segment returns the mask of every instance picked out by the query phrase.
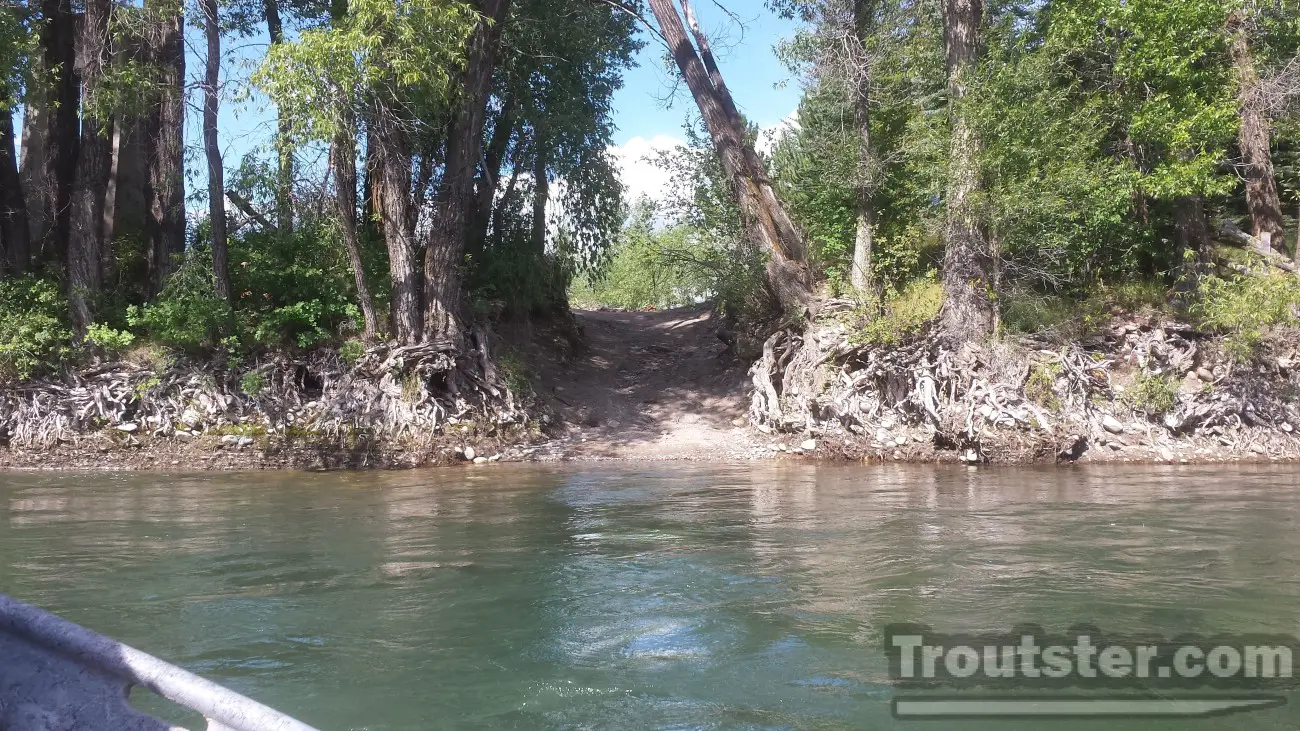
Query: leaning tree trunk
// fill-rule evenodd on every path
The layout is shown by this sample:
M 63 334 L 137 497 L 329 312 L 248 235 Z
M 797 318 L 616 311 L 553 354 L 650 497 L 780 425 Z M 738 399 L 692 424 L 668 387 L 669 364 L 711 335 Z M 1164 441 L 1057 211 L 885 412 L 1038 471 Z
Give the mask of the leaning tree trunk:
M 463 257 L 475 202 L 473 184 L 482 146 L 483 131 L 502 24 L 509 10 L 510 0 L 485 0 L 479 5 L 482 18 L 470 39 L 467 66 L 460 83 L 461 95 L 455 106 L 448 132 L 444 172 L 426 250 L 424 291 L 425 299 L 424 329 L 427 340 L 448 339 L 455 343 L 461 335 L 459 304 L 461 293 L 460 263 Z
M 173 257 L 182 253 L 185 246 L 184 168 L 184 92 L 185 64 L 182 5 L 174 0 L 147 0 L 148 14 L 144 56 L 157 82 L 158 94 L 142 122 L 143 144 L 147 153 L 145 190 L 146 210 L 144 229 L 147 249 L 150 295 L 158 295 L 172 269 Z
M 546 211 L 549 194 L 548 165 L 546 142 L 542 133 L 538 130 L 535 142 L 533 175 L 534 181 L 534 193 L 532 209 L 532 221 L 531 242 L 534 253 L 540 256 L 545 254 L 546 248 Z
M 82 334 L 92 322 L 92 301 L 102 290 L 105 241 L 104 213 L 112 162 L 112 143 L 108 136 L 108 120 L 97 117 L 90 104 L 99 87 L 110 58 L 109 34 L 113 0 L 86 0 L 82 33 L 82 102 L 81 137 L 71 202 L 67 253 L 68 293 L 73 323 Z
M 855 186 L 856 208 L 856 227 L 850 283 L 859 293 L 868 294 L 874 291 L 872 260 L 874 229 L 874 212 L 872 206 L 874 160 L 870 131 L 870 100 L 871 72 L 867 55 L 867 45 L 874 18 L 874 0 L 853 0 L 855 35 L 853 53 L 858 55 L 857 62 L 852 64 L 857 78 L 852 86 L 854 97 L 854 121 L 858 134 L 857 166 Z
M 342 235 L 354 278 L 359 306 L 363 317 L 363 338 L 368 341 L 374 340 L 380 329 L 379 318 L 364 267 L 357 218 L 357 156 L 355 110 L 345 104 L 340 111 L 341 121 L 331 148 L 331 159 L 335 180 L 335 204 Z M 333 0 L 330 10 L 332 23 L 338 26 L 345 22 L 348 12 L 348 0 Z M 275 0 L 266 0 L 269 20 L 271 16 L 270 9 L 275 6 Z
M 744 136 L 743 123 L 703 35 L 693 22 L 698 50 L 689 40 L 674 0 L 650 0 L 649 4 L 676 63 L 700 111 L 716 152 L 727 175 L 748 236 L 768 251 L 767 279 L 774 298 L 788 315 L 801 315 L 812 311 L 814 299 L 805 245 L 781 201 L 777 198 L 759 158 Z M 679 0 L 688 19 L 694 20 L 688 0 Z
M 290 121 L 281 115 L 277 119 L 277 132 L 275 142 L 278 158 L 277 178 L 275 196 L 277 220 L 277 227 L 282 234 L 291 234 L 293 229 L 293 216 L 292 193 L 294 178 L 294 162 L 291 145 Z M 284 35 L 278 0 L 263 0 L 264 13 L 271 45 L 276 46 L 283 43 Z
M 941 320 L 941 329 L 945 339 L 953 345 L 982 340 L 993 332 L 995 321 L 992 293 L 992 258 L 986 234 L 975 204 L 982 182 L 978 169 L 979 137 L 963 107 L 969 77 L 974 71 L 981 49 L 982 0 L 943 0 L 942 4 L 951 127 L 949 174 L 947 193 L 947 230 L 943 274 L 945 304 Z
M 78 109 L 78 82 L 73 70 L 75 58 L 76 26 L 70 0 L 42 0 L 42 15 L 45 21 L 40 34 L 43 51 L 42 65 L 48 72 L 49 83 L 44 94 L 44 110 L 49 116 L 45 140 L 44 200 L 42 208 L 43 232 L 40 256 L 45 261 L 63 261 L 66 257 L 69 226 L 69 206 L 77 161 L 79 136 Z
M 1275 178 L 1270 146 L 1271 138 L 1270 122 L 1264 111 L 1259 78 L 1255 68 L 1249 38 L 1248 23 L 1241 13 L 1235 11 L 1230 17 L 1228 25 L 1230 36 L 1229 48 L 1238 83 L 1237 102 L 1240 117 L 1239 132 L 1239 143 L 1244 165 L 1243 173 L 1246 187 L 1246 199 L 1252 222 L 1252 235 L 1262 239 L 1265 233 L 1279 244 L 1283 231 L 1283 219 L 1279 194 Z
M 403 345 L 419 343 L 422 333 L 421 283 L 413 237 L 407 223 L 409 218 L 411 173 L 411 152 L 407 132 L 395 110 L 382 100 L 377 103 L 370 125 L 368 143 L 372 182 L 372 189 L 388 254 L 392 287 L 391 298 L 391 319 L 396 340 Z
M 0 110 L 0 274 L 7 272 L 22 272 L 27 268 L 30 252 L 30 233 L 27 204 L 17 164 L 15 141 L 15 132 L 11 110 Z
M 208 178 L 210 233 L 214 283 L 217 297 L 229 301 L 231 294 L 228 261 L 225 202 L 224 171 L 218 136 L 220 51 L 220 32 L 217 0 L 201 0 L 207 48 L 205 67 L 203 121 L 203 136 Z

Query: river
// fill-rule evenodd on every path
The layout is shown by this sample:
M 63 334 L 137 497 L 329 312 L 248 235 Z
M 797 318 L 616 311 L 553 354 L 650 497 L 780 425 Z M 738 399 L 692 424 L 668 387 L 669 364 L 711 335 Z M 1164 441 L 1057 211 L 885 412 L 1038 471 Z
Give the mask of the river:
M 1057 631 L 1083 621 L 1116 633 L 1300 633 L 1300 473 L 1289 467 L 1164 467 L 1045 469 L 978 469 L 902 466 L 663 463 L 637 466 L 511 466 L 388 473 L 130 474 L 0 474 L 0 589 L 188 668 L 325 729 L 694 729 L 1041 728 L 1042 722 L 895 720 L 882 631 L 891 622 L 920 622 L 948 632 L 1006 631 L 1028 621 Z M 1062 729 L 1297 729 L 1299 696 L 1290 705 L 1214 720 L 1056 721 Z M 193 723 L 152 698 L 141 698 L 139 706 Z

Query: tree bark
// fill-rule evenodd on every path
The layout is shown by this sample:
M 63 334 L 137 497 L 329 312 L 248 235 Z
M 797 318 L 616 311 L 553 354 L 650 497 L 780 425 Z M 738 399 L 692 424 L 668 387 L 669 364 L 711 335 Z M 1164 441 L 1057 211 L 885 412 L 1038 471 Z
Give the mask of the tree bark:
M 872 206 L 874 156 L 870 132 L 870 101 L 871 71 L 866 49 L 874 20 L 874 0 L 854 0 L 855 52 L 861 54 L 858 63 L 853 64 L 857 75 L 853 85 L 854 99 L 854 119 L 859 138 L 858 143 L 855 193 L 856 197 L 856 227 L 850 283 L 859 292 L 865 294 L 874 293 L 872 258 L 874 231 L 874 212 Z
M 149 15 L 144 54 L 147 62 L 157 76 L 159 92 L 141 125 L 144 147 L 147 152 L 147 170 L 145 180 L 146 217 L 144 223 L 149 275 L 149 295 L 158 295 L 172 270 L 173 256 L 183 253 L 185 246 L 184 165 L 184 98 L 185 58 L 183 40 L 183 5 L 177 0 L 147 0 Z
M 278 156 L 278 163 L 276 193 L 276 214 L 277 226 L 282 234 L 291 234 L 293 230 L 293 208 L 292 193 L 294 178 L 294 162 L 291 146 L 290 121 L 279 115 L 275 144 Z M 264 13 L 271 46 L 281 45 L 284 39 L 283 26 L 279 10 L 278 0 L 263 0 Z
M 374 340 L 381 329 L 376 308 L 364 267 L 357 218 L 357 161 L 355 113 L 353 109 L 345 106 L 340 112 L 341 122 L 332 146 L 331 159 L 335 180 L 335 198 L 336 212 L 349 261 L 353 271 L 359 306 L 363 316 L 363 338 L 368 341 Z M 337 27 L 347 18 L 348 9 L 346 0 L 334 0 L 331 4 L 331 20 Z M 266 0 L 269 8 L 276 0 Z
M 203 139 L 208 175 L 210 232 L 213 272 L 216 294 L 220 299 L 229 300 L 231 296 L 228 262 L 225 203 L 224 171 L 218 136 L 219 94 L 219 79 L 221 58 L 219 17 L 216 0 L 200 0 L 201 11 L 203 15 L 207 49 L 205 64 L 203 120 Z
M 68 292 L 73 324 L 82 333 L 93 321 L 92 303 L 102 290 L 105 241 L 104 214 L 112 161 L 112 147 L 108 120 L 99 118 L 90 110 L 89 103 L 96 92 L 109 62 L 109 40 L 112 0 L 87 0 L 82 28 L 82 96 L 81 137 L 72 194 L 67 252 Z
M 1204 199 L 1199 196 L 1183 196 L 1175 199 L 1175 226 L 1179 260 L 1175 267 L 1180 273 L 1179 279 L 1185 289 L 1193 286 L 1209 261 L 1209 229 L 1204 211 Z
M 43 232 L 40 257 L 48 261 L 65 261 L 69 229 L 69 206 L 77 162 L 79 135 L 78 110 L 78 82 L 74 71 L 75 57 L 76 27 L 70 0 L 42 0 L 42 16 L 46 19 L 41 31 L 43 63 L 51 83 L 45 90 L 44 109 L 49 115 L 44 154 L 45 169 L 44 173 Z
M 534 184 L 534 193 L 532 209 L 532 228 L 530 240 L 535 254 L 544 256 L 546 249 L 546 231 L 547 227 L 546 212 L 549 195 L 548 164 L 548 153 L 544 136 L 539 130 L 535 142 L 533 174 Z
M 510 0 L 482 0 L 479 9 L 482 16 L 469 42 L 467 66 L 460 82 L 461 95 L 455 105 L 448 133 L 444 171 L 439 193 L 439 204 L 432 220 L 424 267 L 424 285 L 425 305 L 424 330 L 427 340 L 446 339 L 457 342 L 461 334 L 460 312 L 461 282 L 460 264 L 463 258 L 475 202 L 473 184 L 481 150 L 487 103 L 497 56 L 502 24 L 509 10 Z
M 46 173 L 45 152 L 48 139 L 48 126 L 49 114 L 45 89 L 33 84 L 27 91 L 22 128 L 20 177 L 22 189 L 26 197 L 27 217 L 29 224 L 28 261 L 34 253 L 31 248 L 43 240 L 46 190 Z M 40 78 L 42 65 L 38 59 L 33 59 L 33 78 Z
M 774 297 L 786 314 L 793 316 L 808 314 L 812 309 L 814 299 L 805 245 L 782 203 L 776 196 L 760 160 L 750 144 L 745 140 L 743 123 L 704 37 L 693 22 L 698 51 L 688 38 L 674 0 L 650 0 L 649 4 L 665 41 L 701 113 L 715 150 L 728 177 L 748 237 L 768 250 L 767 283 Z M 688 1 L 680 0 L 688 19 L 693 19 Z
M 422 332 L 421 284 L 414 241 L 408 226 L 410 202 L 411 164 L 410 144 L 402 121 L 387 103 L 380 101 L 371 120 L 369 139 L 369 149 L 373 164 L 373 187 L 388 255 L 392 286 L 391 301 L 391 318 L 396 340 L 403 345 L 419 343 Z
M 15 144 L 15 132 L 11 110 L 0 109 L 0 273 L 25 271 L 30 257 L 30 227 L 26 199 L 18 169 Z
M 1258 238 L 1265 232 L 1280 243 L 1283 230 L 1283 219 L 1271 152 L 1271 124 L 1263 109 L 1259 78 L 1254 63 L 1249 37 L 1248 22 L 1239 11 L 1229 16 L 1229 48 L 1238 83 L 1237 100 L 1240 119 L 1239 130 L 1239 145 L 1243 158 L 1247 205 L 1252 219 L 1252 234 Z
M 992 258 L 983 223 L 976 209 L 976 197 L 982 186 L 978 168 L 979 138 L 963 108 L 968 74 L 973 73 L 981 51 L 982 0 L 943 0 L 942 4 L 951 127 L 949 174 L 947 194 L 947 229 L 943 276 L 945 304 L 941 320 L 941 330 L 946 340 L 953 345 L 982 340 L 992 334 L 995 322 L 992 294 Z
M 475 184 L 475 209 L 467 244 L 475 255 L 485 246 L 492 220 L 493 205 L 501 174 L 505 155 L 514 132 L 515 120 L 515 104 L 513 95 L 508 95 L 503 102 L 502 109 L 494 125 L 491 137 L 483 156 L 481 170 Z

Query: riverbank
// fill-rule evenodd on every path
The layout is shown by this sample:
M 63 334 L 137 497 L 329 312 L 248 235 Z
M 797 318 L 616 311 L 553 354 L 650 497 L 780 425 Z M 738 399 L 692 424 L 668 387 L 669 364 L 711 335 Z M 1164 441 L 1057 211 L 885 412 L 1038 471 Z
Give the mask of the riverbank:
M 1300 337 L 1295 329 L 1273 329 L 1246 364 L 1227 356 L 1217 338 L 1163 315 L 1119 313 L 1089 336 L 1072 339 L 1006 338 L 991 347 L 948 352 L 925 330 L 887 346 L 858 343 L 833 301 L 816 325 L 805 334 L 776 333 L 755 366 L 733 354 L 715 314 L 703 307 L 659 311 L 582 311 L 575 313 L 582 346 L 561 348 L 548 333 L 506 332 L 497 347 L 508 355 L 497 368 L 472 355 L 454 370 L 439 354 L 376 348 L 351 366 L 328 352 L 266 361 L 239 374 L 192 363 L 159 373 L 146 363 L 106 364 L 61 383 L 32 384 L 6 393 L 0 467 L 15 469 L 131 470 L 392 469 L 444 464 L 534 461 L 729 461 L 820 458 L 857 461 L 1010 464 L 1077 462 L 1199 463 L 1299 461 Z M 432 387 L 434 374 L 464 374 L 454 393 Z M 427 376 L 413 379 L 393 364 L 420 358 Z

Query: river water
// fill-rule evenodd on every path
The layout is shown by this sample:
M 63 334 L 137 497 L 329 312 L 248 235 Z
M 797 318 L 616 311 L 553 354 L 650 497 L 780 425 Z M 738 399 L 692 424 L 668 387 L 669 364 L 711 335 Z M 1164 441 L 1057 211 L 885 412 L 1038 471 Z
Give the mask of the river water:
M 1002 632 L 1024 622 L 1059 630 L 1083 621 L 1115 633 L 1300 633 L 1300 472 L 1288 467 L 1233 468 L 975 469 L 916 466 L 662 464 L 643 466 L 499 467 L 366 474 L 88 475 L 0 474 L 0 589 L 186 667 L 325 729 L 694 729 L 1043 728 L 1045 721 L 903 721 L 890 716 L 891 687 L 881 632 L 891 622 L 920 622 L 948 632 Z M 1049 727 L 1123 729 L 1300 729 L 1300 696 L 1291 705 L 1212 720 L 1053 721 Z M 172 713 L 147 697 L 137 703 L 153 712 Z

